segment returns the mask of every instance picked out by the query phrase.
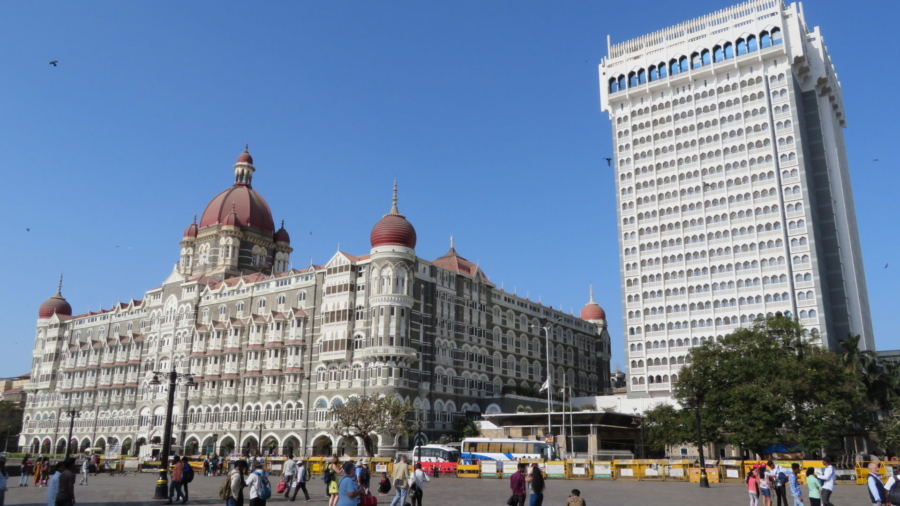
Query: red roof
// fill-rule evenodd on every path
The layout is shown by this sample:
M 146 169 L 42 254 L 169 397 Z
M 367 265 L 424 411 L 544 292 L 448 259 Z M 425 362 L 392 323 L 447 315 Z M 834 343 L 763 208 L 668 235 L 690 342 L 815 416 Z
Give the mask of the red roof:
M 39 308 L 39 319 L 51 318 L 55 314 L 62 316 L 72 316 L 72 309 L 69 303 L 61 295 L 59 291 L 57 293 L 45 301 Z
M 271 233 L 275 231 L 271 210 L 264 198 L 247 184 L 243 183 L 237 183 L 232 187 L 222 192 L 212 199 L 205 209 L 201 217 L 199 227 L 203 228 L 225 223 L 233 209 L 240 225 L 251 226 Z
M 388 214 L 376 223 L 371 232 L 370 237 L 370 243 L 373 248 L 381 246 L 402 246 L 414 249 L 417 242 L 417 236 L 414 227 L 401 215 Z
M 253 160 L 251 155 L 249 154 L 248 147 L 245 147 L 245 151 L 241 153 L 237 159 L 237 163 L 246 163 L 251 165 L 253 164 Z
M 274 238 L 275 242 L 279 242 L 290 243 L 290 237 L 288 233 L 284 227 L 284 222 L 282 221 L 281 227 L 275 234 Z
M 436 266 L 458 273 L 473 277 L 479 269 L 476 265 L 459 255 L 453 246 L 451 246 L 450 250 L 443 256 L 431 262 Z

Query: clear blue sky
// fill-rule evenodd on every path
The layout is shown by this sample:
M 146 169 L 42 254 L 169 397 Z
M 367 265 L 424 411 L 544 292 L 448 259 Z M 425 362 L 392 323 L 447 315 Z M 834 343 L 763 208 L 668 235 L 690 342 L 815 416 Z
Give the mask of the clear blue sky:
M 34 2 L 21 0 L 0 2 L 0 151 L 4 154 L 0 261 L 7 272 L 0 295 L 2 322 L 0 376 L 28 371 L 38 305 L 54 292 L 59 272 L 65 272 L 64 294 L 77 313 L 108 306 L 159 285 L 177 260 L 182 231 L 214 195 L 231 185 L 233 161 L 248 141 L 258 170 L 253 182 L 292 234 L 294 266 L 326 261 L 338 246 L 353 254 L 367 254 L 369 229 L 389 208 L 391 181 L 400 180 L 400 209 L 418 229 L 418 255 L 432 260 L 446 252 L 451 233 L 461 254 L 480 263 L 494 282 L 577 312 L 587 300 L 589 283 L 609 315 L 615 362 L 622 362 L 621 302 L 612 171 L 603 160 L 612 150 L 607 116 L 599 111 L 597 65 L 606 52 L 606 34 L 620 41 L 728 6 L 730 2 L 526 2 Z M 896 224 L 898 83 L 900 66 L 888 64 L 899 12 L 893 4 L 826 1 L 806 4 L 809 25 L 820 25 L 841 80 L 848 119 L 846 135 L 878 347 L 897 348 L 896 311 L 900 265 Z

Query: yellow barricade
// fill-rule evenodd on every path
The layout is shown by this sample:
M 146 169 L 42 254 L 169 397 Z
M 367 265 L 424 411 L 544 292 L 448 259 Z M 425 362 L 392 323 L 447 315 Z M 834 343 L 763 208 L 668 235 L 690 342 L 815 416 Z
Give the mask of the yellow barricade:
M 628 460 L 614 460 L 613 465 L 615 477 L 616 480 L 631 481 L 636 481 L 640 479 L 639 468 L 636 460 L 626 459 Z
M 457 478 L 480 478 L 480 466 L 476 464 L 469 465 L 465 465 L 457 464 Z
M 264 460 L 264 470 L 270 474 L 278 475 L 282 474 L 284 468 L 284 464 L 288 458 L 284 457 L 265 457 Z
M 613 471 L 613 461 L 595 461 L 592 463 L 593 475 L 595 479 L 612 479 L 615 477 Z
M 646 459 L 637 460 L 639 473 L 639 479 L 642 481 L 664 481 L 666 477 L 665 474 L 665 465 L 668 462 L 664 460 Z
M 565 461 L 548 461 L 546 465 L 544 470 L 547 477 L 552 478 L 566 478 L 567 476 L 566 472 L 567 470 Z
M 370 459 L 370 473 L 373 477 L 378 476 L 382 473 L 387 473 L 390 478 L 393 474 L 393 464 L 392 459 L 385 457 L 374 457 Z
M 740 460 L 722 460 L 719 465 L 722 482 L 729 483 L 742 483 L 745 476 L 743 462 Z
M 500 473 L 503 478 L 507 478 L 510 477 L 517 472 L 519 462 L 515 461 L 501 461 Z
M 593 474 L 591 471 L 590 459 L 571 459 L 566 463 L 567 469 L 567 475 L 569 479 L 586 479 L 588 480 L 593 479 Z
M 719 483 L 719 473 L 718 468 L 714 467 L 707 467 L 706 469 L 707 479 L 709 483 Z M 692 467 L 690 470 L 690 483 L 700 483 L 700 473 L 701 469 L 698 467 Z
M 866 485 L 869 474 L 868 466 L 872 462 L 868 461 L 858 461 L 855 466 L 856 483 L 860 485 Z M 879 478 L 884 482 L 889 476 L 888 470 L 885 466 L 884 462 L 878 462 L 878 470 Z
M 310 457 L 308 460 L 307 465 L 310 475 L 323 475 L 326 462 L 326 458 L 319 456 L 317 457 Z
M 690 459 L 670 459 L 666 465 L 666 480 L 679 481 L 687 481 L 689 478 L 689 474 L 688 470 L 692 462 Z

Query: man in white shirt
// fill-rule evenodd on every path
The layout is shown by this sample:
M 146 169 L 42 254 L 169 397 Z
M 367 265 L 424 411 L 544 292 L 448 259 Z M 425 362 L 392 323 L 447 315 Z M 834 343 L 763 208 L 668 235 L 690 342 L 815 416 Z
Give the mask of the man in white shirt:
M 834 490 L 836 476 L 833 464 L 833 460 L 829 455 L 822 458 L 825 467 L 821 474 L 817 473 L 818 476 L 822 482 L 821 501 L 822 506 L 835 506 L 831 503 L 830 498 Z
M 255 460 L 253 465 L 255 469 L 248 476 L 245 481 L 249 494 L 249 506 L 265 506 L 266 500 L 260 497 L 260 492 L 263 485 L 264 479 L 267 480 L 268 476 L 264 470 L 262 460 Z
M 766 465 L 766 470 L 765 472 L 766 478 L 770 480 L 770 483 L 777 498 L 777 506 L 788 506 L 786 495 L 785 484 L 779 480 L 779 475 L 785 471 L 781 465 L 777 465 L 771 460 L 769 460 Z
M 283 480 L 286 484 L 285 489 L 285 498 L 289 498 L 293 482 L 294 482 L 294 477 L 297 471 L 297 464 L 292 455 L 284 464 L 283 476 Z

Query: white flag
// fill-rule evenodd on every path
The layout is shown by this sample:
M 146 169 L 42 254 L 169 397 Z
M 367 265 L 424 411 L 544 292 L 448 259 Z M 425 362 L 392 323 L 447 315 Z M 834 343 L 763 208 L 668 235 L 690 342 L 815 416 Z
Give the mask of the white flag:
M 550 378 L 549 376 L 545 382 L 544 382 L 539 391 L 540 392 L 542 392 L 550 387 Z

